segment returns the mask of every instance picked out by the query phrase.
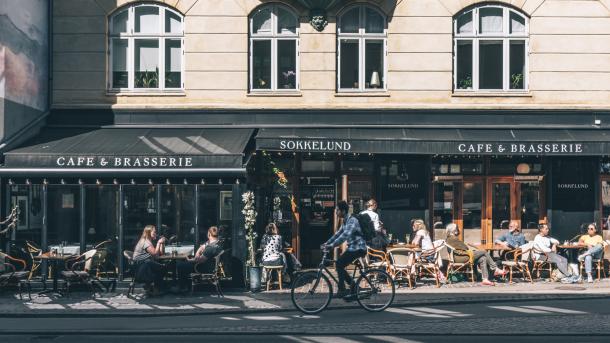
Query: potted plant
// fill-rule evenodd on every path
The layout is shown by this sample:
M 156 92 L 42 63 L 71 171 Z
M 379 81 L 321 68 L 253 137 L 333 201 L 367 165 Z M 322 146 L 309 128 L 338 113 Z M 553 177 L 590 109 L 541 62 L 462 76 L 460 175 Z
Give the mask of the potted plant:
M 523 89 L 523 74 L 520 73 L 516 73 L 511 75 L 511 89 Z
M 466 77 L 461 79 L 460 79 L 458 83 L 458 89 L 472 89 L 472 78 L 469 76 Z
M 296 73 L 294 71 L 290 70 L 283 72 L 282 73 L 282 74 L 284 78 L 284 82 L 283 87 L 286 89 L 290 89 L 294 88 L 293 84 L 295 84 L 292 82 L 295 77 L 296 77 Z
M 241 213 L 244 214 L 245 220 L 244 226 L 247 245 L 247 256 L 246 265 L 250 282 L 250 290 L 254 292 L 259 291 L 261 287 L 261 267 L 257 265 L 256 256 L 256 246 L 257 234 L 254 229 L 256 221 L 257 213 L 255 209 L 255 197 L 253 191 L 247 191 L 242 196 L 242 202 L 244 206 Z
M 136 72 L 135 81 L 135 88 L 158 88 L 159 72 L 158 68 L 156 68 L 155 71 L 144 71 Z

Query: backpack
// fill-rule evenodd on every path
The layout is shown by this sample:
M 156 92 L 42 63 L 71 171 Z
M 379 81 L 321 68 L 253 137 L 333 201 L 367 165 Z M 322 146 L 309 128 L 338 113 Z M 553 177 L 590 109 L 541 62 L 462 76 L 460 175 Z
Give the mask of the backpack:
M 374 224 L 369 215 L 368 214 L 363 212 L 363 213 L 358 214 L 354 215 L 358 221 L 359 225 L 361 229 L 361 235 L 365 241 L 369 242 L 370 241 L 375 237 L 375 231 Z

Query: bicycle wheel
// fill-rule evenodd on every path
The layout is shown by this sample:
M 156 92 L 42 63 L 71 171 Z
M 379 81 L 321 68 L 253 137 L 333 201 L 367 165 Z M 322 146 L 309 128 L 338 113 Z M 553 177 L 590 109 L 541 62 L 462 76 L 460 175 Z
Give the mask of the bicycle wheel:
M 361 306 L 368 311 L 375 312 L 379 312 L 384 310 L 392 304 L 395 296 L 395 287 L 393 278 L 389 274 L 382 270 L 378 269 L 370 269 L 362 273 L 358 279 L 356 285 L 356 299 Z
M 322 273 L 318 279 L 318 272 L 310 271 L 298 275 L 293 282 L 291 292 L 291 299 L 295 307 L 302 312 L 306 314 L 315 314 L 324 310 L 329 304 L 331 300 L 333 290 L 330 282 L 327 277 Z

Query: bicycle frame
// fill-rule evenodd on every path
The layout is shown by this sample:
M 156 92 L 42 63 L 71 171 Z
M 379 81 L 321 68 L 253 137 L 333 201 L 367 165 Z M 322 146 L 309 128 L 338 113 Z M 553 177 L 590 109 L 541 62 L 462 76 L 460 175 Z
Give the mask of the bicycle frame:
M 338 285 L 339 283 L 338 279 L 334 277 L 330 270 L 326 266 L 326 262 L 336 262 L 336 260 L 328 259 L 327 256 L 330 250 L 325 250 L 322 257 L 321 261 L 318 267 L 317 274 L 317 278 L 316 282 L 310 291 L 311 292 L 315 292 L 320 281 L 322 273 L 325 272 L 327 276 L 334 281 L 334 283 Z M 351 277 L 353 282 L 355 280 L 357 270 L 362 277 L 363 273 L 363 269 L 361 265 L 359 258 L 354 264 L 356 268 L 354 270 Z M 370 283 L 370 280 L 366 280 Z

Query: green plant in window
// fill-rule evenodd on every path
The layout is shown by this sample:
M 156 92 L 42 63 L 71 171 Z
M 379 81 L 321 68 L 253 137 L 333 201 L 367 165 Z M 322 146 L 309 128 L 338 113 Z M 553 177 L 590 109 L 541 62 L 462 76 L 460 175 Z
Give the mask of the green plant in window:
M 158 88 L 159 80 L 159 72 L 158 68 L 155 68 L 155 71 L 148 71 L 136 72 L 135 80 L 135 88 Z
M 523 74 L 519 73 L 516 73 L 511 75 L 511 89 L 522 89 L 523 87 L 523 81 L 524 79 Z
M 463 78 L 458 81 L 458 89 L 472 89 L 472 79 L 470 76 L 466 76 L 468 77 Z

